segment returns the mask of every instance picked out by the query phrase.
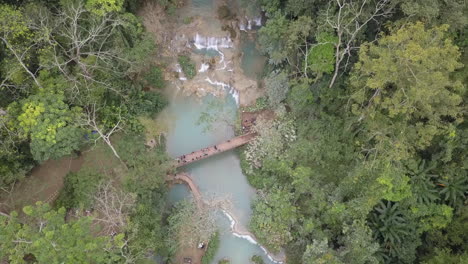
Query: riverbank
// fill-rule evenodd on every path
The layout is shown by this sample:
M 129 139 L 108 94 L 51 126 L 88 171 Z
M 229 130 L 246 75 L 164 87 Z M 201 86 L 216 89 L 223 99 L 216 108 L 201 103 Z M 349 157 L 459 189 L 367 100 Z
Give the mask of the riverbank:
M 246 22 L 236 16 L 221 20 L 218 16 L 218 8 L 225 5 L 225 1 L 209 0 L 196 0 L 179 9 L 174 16 L 168 17 L 151 4 L 143 9 L 140 13 L 149 32 L 153 32 L 155 40 L 159 48 L 157 60 L 163 62 L 166 69 L 164 76 L 168 84 L 170 105 L 161 115 L 168 119 L 167 144 L 167 152 L 174 158 L 205 148 L 216 145 L 234 137 L 233 126 L 225 120 L 236 120 L 240 107 L 252 105 L 264 93 L 258 79 L 253 75 L 246 75 L 244 71 L 243 58 L 244 48 L 253 49 L 252 45 L 242 45 L 243 40 L 254 36 L 252 26 L 245 27 Z M 183 169 L 192 176 L 178 175 L 176 180 L 186 182 L 194 193 L 195 199 L 202 199 L 204 195 L 225 196 L 232 197 L 233 206 L 223 218 L 221 213 L 218 222 L 221 233 L 220 248 L 213 260 L 229 259 L 233 264 L 247 264 L 253 255 L 261 255 L 266 263 L 282 262 L 284 258 L 270 254 L 256 242 L 255 238 L 247 229 L 251 213 L 251 202 L 255 195 L 255 191 L 248 183 L 241 171 L 239 159 L 233 150 L 189 164 Z M 234 118 L 214 118 L 204 122 L 211 122 L 211 128 L 206 131 L 200 123 L 200 117 L 209 112 L 216 115 L 218 110 L 209 107 L 215 101 L 221 103 L 223 108 L 233 110 L 222 113 Z M 182 55 L 195 65 L 197 75 L 187 75 L 178 59 Z M 180 256 L 195 251 L 196 244 L 193 249 L 180 248 L 176 259 L 184 259 Z M 250 60 L 258 69 L 254 72 L 262 72 L 263 64 Z M 192 256 L 193 263 L 197 263 L 198 258 Z M 261 20 L 254 24 L 260 26 Z
M 285 263 L 286 256 L 282 250 L 279 254 L 274 254 L 270 252 L 264 247 L 258 244 L 257 240 L 253 234 L 248 231 L 246 227 L 240 224 L 235 215 L 230 212 L 228 208 L 222 208 L 221 210 L 224 215 L 229 219 L 231 232 L 232 232 L 234 236 L 244 239 L 251 243 L 255 245 L 259 245 L 262 250 L 271 261 L 275 263 L 280 264 Z M 204 201 L 201 193 L 198 187 L 192 179 L 188 173 L 183 172 L 177 174 L 172 177 L 169 177 L 169 181 L 186 184 L 189 188 L 198 208 L 201 208 L 202 206 L 206 206 L 206 202 Z M 194 263 L 197 263 L 199 257 L 201 261 L 202 254 L 200 254 L 200 249 L 193 255 L 196 258 Z

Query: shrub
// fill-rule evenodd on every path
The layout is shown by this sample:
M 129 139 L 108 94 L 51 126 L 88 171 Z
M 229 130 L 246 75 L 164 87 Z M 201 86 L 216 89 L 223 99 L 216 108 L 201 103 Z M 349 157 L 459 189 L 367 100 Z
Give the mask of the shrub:
M 219 248 L 220 242 L 220 237 L 219 232 L 216 232 L 211 239 L 209 243 L 206 251 L 203 257 L 202 258 L 202 264 L 209 264 L 212 262 L 215 255 Z
M 245 111 L 251 112 L 260 111 L 267 108 L 268 106 L 268 99 L 265 97 L 259 97 L 258 99 L 257 97 L 255 104 L 244 108 Z
M 154 87 L 157 88 L 164 88 L 165 86 L 165 81 L 163 77 L 163 73 L 161 68 L 157 66 L 151 66 L 150 70 L 146 73 L 144 78 L 149 85 Z
M 189 24 L 192 23 L 193 19 L 193 17 L 185 17 L 183 20 L 184 25 L 185 24 Z
M 218 264 L 229 264 L 230 262 L 230 260 L 228 259 L 223 259 L 219 261 L 218 260 Z
M 252 256 L 251 260 L 253 264 L 263 264 L 265 263 L 262 258 L 263 257 L 257 256 L 259 255 L 256 255 Z
M 91 169 L 83 169 L 77 172 L 71 172 L 67 174 L 64 180 L 64 187 L 61 192 L 56 202 L 57 208 L 64 207 L 68 209 L 73 208 L 86 208 L 91 205 L 92 201 L 92 197 L 97 190 L 99 184 L 104 177 L 98 172 Z
M 178 57 L 178 61 L 182 69 L 182 70 L 188 79 L 193 79 L 196 74 L 196 68 L 195 64 L 191 61 L 190 57 L 189 57 L 185 55 L 181 55 Z
M 228 6 L 224 5 L 222 6 L 220 6 L 217 11 L 218 15 L 219 18 L 222 19 L 227 19 L 225 20 L 233 19 L 235 18 L 235 14 L 232 12 L 231 11 Z
M 132 92 L 131 97 L 132 103 L 129 110 L 130 114 L 134 116 L 144 116 L 153 117 L 163 109 L 167 105 L 167 101 L 161 93 L 149 91 L 150 92 L 137 91 L 133 93 Z

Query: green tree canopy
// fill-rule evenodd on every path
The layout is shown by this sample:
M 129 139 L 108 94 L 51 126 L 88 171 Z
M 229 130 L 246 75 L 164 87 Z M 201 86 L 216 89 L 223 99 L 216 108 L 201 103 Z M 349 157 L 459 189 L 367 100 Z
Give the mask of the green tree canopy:
M 10 217 L 0 216 L 0 259 L 6 258 L 13 263 L 27 263 L 30 261 L 41 263 L 109 263 L 122 259 L 118 253 L 120 248 L 124 247 L 123 235 L 119 234 L 114 237 L 98 236 L 93 235 L 92 220 L 90 217 L 83 217 L 65 222 L 65 209 L 53 210 L 46 204 L 39 203 L 35 206 L 30 206 L 24 207 L 23 211 L 26 217 L 20 219 L 17 213 L 13 212 Z
M 445 33 L 448 27 L 444 26 L 426 29 L 423 23 L 419 23 L 405 25 L 400 28 L 391 28 L 391 33 L 380 38 L 377 44 L 366 44 L 362 46 L 359 55 L 359 62 L 355 65 L 351 82 L 352 86 L 353 112 L 359 116 L 359 120 L 364 120 L 369 130 L 373 132 L 372 139 L 377 142 L 387 142 L 386 146 L 393 145 L 393 149 L 401 150 L 397 154 L 400 158 L 419 149 L 423 149 L 431 144 L 431 140 L 437 135 L 453 133 L 453 124 L 459 124 L 462 119 L 461 108 L 462 96 L 465 87 L 458 81 L 452 80 L 450 74 L 463 65 L 459 61 L 460 54 L 457 47 L 446 37 Z

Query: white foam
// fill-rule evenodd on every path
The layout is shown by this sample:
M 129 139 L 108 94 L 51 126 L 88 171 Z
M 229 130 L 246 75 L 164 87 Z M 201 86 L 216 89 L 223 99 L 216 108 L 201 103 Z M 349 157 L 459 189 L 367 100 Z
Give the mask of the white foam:
M 262 26 L 262 17 L 260 16 L 261 17 L 257 17 L 253 19 L 253 22 L 255 22 L 255 25 L 259 27 Z
M 239 105 L 239 92 L 233 87 L 225 83 L 217 81 L 213 81 L 208 77 L 204 80 L 211 84 L 216 86 L 220 86 L 228 91 L 234 99 L 237 105 Z
M 228 69 L 227 68 L 230 63 L 232 63 L 232 61 L 223 61 L 223 66 L 220 68 L 215 69 L 218 71 L 219 70 L 225 70 L 227 69 L 227 71 L 231 71 L 232 73 L 233 69 Z
M 217 50 L 220 48 L 229 48 L 233 47 L 233 43 L 231 39 L 227 36 L 228 37 L 209 37 L 201 36 L 198 32 L 195 36 L 194 40 L 194 44 L 197 49 L 212 49 Z
M 246 15 L 245 20 L 247 23 L 246 25 L 243 21 L 239 23 L 239 29 L 246 32 L 253 29 L 253 26 L 260 27 L 262 26 L 262 18 L 261 16 L 255 17 L 253 19 L 249 19 Z
M 233 232 L 233 235 L 240 238 L 244 239 L 250 242 L 251 244 L 258 245 L 257 241 L 252 238 L 252 236 L 248 235 L 242 235 L 235 232 Z M 264 253 L 268 254 L 267 252 Z
M 209 64 L 205 63 L 202 63 L 200 68 L 199 71 L 200 72 L 206 72 L 209 68 Z
M 240 30 L 243 31 L 248 31 L 246 29 L 246 25 L 244 23 L 240 22 L 239 27 Z
M 216 48 L 215 50 L 220 54 L 221 58 L 220 62 L 224 62 L 225 57 L 224 53 L 220 51 L 220 50 Z
M 271 261 L 278 264 L 284 264 L 282 263 L 284 262 L 275 260 L 269 253 L 266 248 L 258 244 L 258 242 L 250 235 L 244 235 L 240 234 L 235 231 L 235 226 L 237 223 L 235 219 L 226 211 L 225 210 L 221 210 L 225 216 L 229 219 L 231 231 L 234 236 L 244 239 L 251 243 L 251 244 L 258 245 L 262 251 L 263 251 L 270 261 Z
M 221 210 L 224 214 L 229 219 L 230 223 L 230 228 L 233 229 L 235 225 L 236 221 L 233 218 L 227 211 L 223 210 Z

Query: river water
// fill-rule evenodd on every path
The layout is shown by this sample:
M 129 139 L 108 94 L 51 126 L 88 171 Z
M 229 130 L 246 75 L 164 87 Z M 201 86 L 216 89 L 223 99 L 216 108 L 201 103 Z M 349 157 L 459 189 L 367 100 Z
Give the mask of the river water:
M 167 139 L 167 151 L 171 157 L 175 157 L 219 143 L 233 137 L 234 133 L 232 126 L 225 120 L 234 121 L 238 111 L 238 97 L 231 86 L 216 79 L 220 74 L 210 76 L 201 64 L 196 66 L 200 71 L 197 78 L 207 81 L 198 85 L 203 86 L 210 85 L 226 91 L 226 97 L 216 97 L 209 95 L 199 98 L 195 96 L 184 96 L 178 87 L 184 85 L 173 83 L 170 104 L 163 114 L 169 122 L 169 129 Z M 251 204 L 255 196 L 255 191 L 248 183 L 246 177 L 242 173 L 239 159 L 236 152 L 232 150 L 187 166 L 181 169 L 188 172 L 204 196 L 212 196 L 229 197 L 233 204 L 230 213 L 239 223 L 246 230 L 252 213 Z M 216 0 L 193 0 L 190 4 L 179 11 L 181 19 L 185 16 L 199 16 L 207 26 L 203 29 L 203 37 L 197 32 L 194 37 L 192 55 L 197 56 L 201 54 L 210 57 L 214 55 L 224 56 L 224 52 L 235 52 L 239 47 L 245 55 L 240 65 L 250 79 L 255 79 L 262 71 L 264 58 L 259 55 L 253 41 L 246 41 L 237 47 L 220 31 L 221 25 L 216 17 Z M 249 237 L 240 237 L 233 234 L 230 226 L 233 220 L 224 215 L 218 221 L 221 237 L 220 247 L 214 259 L 213 264 L 224 258 L 229 259 L 231 264 L 243 264 L 250 263 L 250 258 L 254 255 L 262 256 L 266 263 L 275 263 L 268 258 L 265 251 Z M 170 190 L 169 197 L 170 201 L 174 202 L 184 199 L 190 199 L 191 195 L 187 187 L 183 185 L 176 185 Z M 198 122 L 203 113 L 218 113 L 223 112 L 222 120 L 209 123 Z M 221 73 L 244 74 L 236 72 L 236 68 L 218 67 Z M 258 19 L 251 24 L 256 25 L 260 23 Z

